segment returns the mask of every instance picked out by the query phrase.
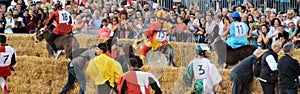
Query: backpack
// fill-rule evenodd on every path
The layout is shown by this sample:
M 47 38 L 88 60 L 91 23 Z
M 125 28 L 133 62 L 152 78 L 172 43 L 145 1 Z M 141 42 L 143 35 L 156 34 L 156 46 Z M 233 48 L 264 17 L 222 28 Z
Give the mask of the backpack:
M 258 58 L 254 65 L 253 73 L 255 77 L 259 77 L 261 70 L 261 64 L 262 66 L 261 62 L 261 58 L 262 56 L 259 58 Z

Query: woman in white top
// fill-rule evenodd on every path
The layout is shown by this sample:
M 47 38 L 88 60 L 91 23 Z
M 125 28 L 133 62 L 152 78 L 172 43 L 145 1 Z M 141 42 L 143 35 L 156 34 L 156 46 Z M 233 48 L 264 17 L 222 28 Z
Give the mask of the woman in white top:
M 275 41 L 276 39 L 277 34 L 278 36 L 278 27 L 280 26 L 281 22 L 278 18 L 276 18 L 272 20 L 271 23 L 270 31 L 268 32 L 267 36 L 272 37 L 272 40 Z
M 14 22 L 12 15 L 10 12 L 8 12 L 5 14 L 6 24 L 4 33 L 9 34 L 13 34 L 12 28 L 13 28 L 15 23 Z

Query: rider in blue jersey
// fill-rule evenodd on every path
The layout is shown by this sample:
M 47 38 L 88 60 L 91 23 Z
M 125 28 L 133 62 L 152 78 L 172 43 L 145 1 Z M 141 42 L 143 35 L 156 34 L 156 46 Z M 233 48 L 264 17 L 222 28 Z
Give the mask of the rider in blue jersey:
M 233 11 L 232 17 L 234 20 L 235 21 L 231 23 L 231 26 L 229 32 L 229 36 L 226 41 L 226 44 L 232 48 L 235 49 L 239 47 L 244 46 L 248 44 L 248 41 L 246 37 L 248 33 L 249 29 L 249 28 L 246 23 L 242 22 L 241 21 L 241 17 L 239 12 L 235 11 L 234 13 Z

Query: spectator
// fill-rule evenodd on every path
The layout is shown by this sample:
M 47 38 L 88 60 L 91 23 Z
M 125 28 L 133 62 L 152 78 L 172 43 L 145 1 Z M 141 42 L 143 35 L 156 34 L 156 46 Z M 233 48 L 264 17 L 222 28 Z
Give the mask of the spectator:
M 254 23 L 248 25 L 250 25 L 250 30 L 249 35 L 251 36 L 247 37 L 250 39 L 250 45 L 252 45 L 256 47 L 257 47 L 257 38 L 261 35 L 258 35 L 262 33 L 261 32 L 260 27 L 258 22 L 252 22 Z
M 150 24 L 150 19 L 152 18 L 151 13 L 152 12 L 146 12 L 145 17 L 144 24 L 145 28 L 148 28 Z
M 273 19 L 271 22 L 271 26 L 269 32 L 268 31 L 267 36 L 271 37 L 274 42 L 275 40 L 275 36 L 278 36 L 278 28 L 281 24 L 279 23 L 281 23 L 279 19 L 277 18 Z
M 279 86 L 279 93 L 282 94 L 297 94 L 298 92 L 298 90 L 297 90 L 299 82 L 298 77 L 300 75 L 300 71 L 299 64 L 297 60 L 292 58 L 294 51 L 294 44 L 288 43 L 283 46 L 284 56 L 279 59 L 277 67 L 278 69 L 279 82 L 278 80 Z
M 139 19 L 138 17 L 136 21 L 135 22 L 135 27 L 140 30 L 144 28 L 143 18 L 141 16 Z
M 292 20 L 293 18 L 293 13 L 292 12 L 288 12 L 287 15 L 287 19 L 283 22 L 284 24 L 284 26 L 288 27 L 289 23 L 294 21 Z M 294 24 L 295 24 L 295 23 L 294 22 Z
M 0 12 L 3 14 L 5 14 L 7 10 L 6 5 L 2 3 L 0 3 L 0 8 L 1 8 Z
M 193 32 L 195 36 L 198 30 L 197 26 L 198 28 L 200 25 L 199 21 L 195 19 L 195 15 L 193 14 L 190 15 L 190 20 L 187 25 L 188 29 L 192 34 Z
M 261 15 L 260 18 L 260 24 L 264 24 L 268 26 L 269 28 L 270 24 L 267 22 L 266 18 L 267 20 L 266 15 Z
M 29 10 L 28 14 L 29 12 L 29 17 L 28 15 L 25 19 L 25 23 L 27 23 L 26 26 L 26 32 L 30 33 L 34 33 L 37 26 L 37 25 L 36 21 L 37 17 L 33 12 L 33 10 Z
M 278 36 L 276 37 L 275 38 L 277 42 L 278 40 L 282 42 L 282 44 L 284 44 L 288 42 L 289 38 L 289 33 L 285 31 L 283 26 L 281 24 L 278 28 Z
M 180 33 L 186 30 L 187 30 L 187 26 L 184 22 L 183 24 L 183 19 L 185 19 L 181 16 L 180 15 L 177 19 L 178 24 L 175 25 L 174 28 L 175 26 L 174 30 L 171 31 L 176 32 Z
M 289 29 L 289 40 L 291 40 L 296 36 L 298 32 L 297 33 L 298 29 L 299 28 L 296 28 L 294 23 L 292 22 L 291 21 L 288 25 Z
M 82 30 L 81 30 L 84 26 L 84 21 L 82 19 L 81 15 L 78 15 L 76 18 L 76 23 L 77 24 L 73 25 L 72 29 L 73 33 L 79 33 L 80 31 L 80 34 Z
M 85 32 L 88 31 L 92 30 L 93 29 L 93 25 L 92 24 L 94 20 L 93 20 L 91 15 L 87 15 L 86 18 L 85 23 L 84 21 L 85 24 L 84 29 L 85 27 Z
M 37 25 L 36 30 L 40 30 L 41 28 L 45 26 L 46 21 L 48 17 L 48 15 L 46 13 L 45 14 L 41 8 L 39 9 L 38 10 L 38 14 L 40 18 L 39 19 Z M 31 31 L 31 33 L 32 33 L 32 32 Z
M 264 94 L 275 94 L 275 84 L 276 84 L 278 80 L 277 81 L 278 74 L 277 70 L 278 60 L 278 54 L 277 54 L 281 49 L 282 45 L 280 41 L 274 41 L 276 42 L 272 43 L 271 48 L 266 52 L 265 53 L 262 57 L 261 62 L 260 60 L 261 67 L 260 76 L 259 74 L 258 80 L 259 80 L 262 87 L 263 91 Z
M 266 25 L 262 25 L 261 28 L 261 34 L 260 32 L 259 36 L 257 40 L 258 46 L 259 47 L 263 49 L 267 49 L 271 48 L 272 40 L 270 36 L 267 36 L 267 35 L 269 31 L 269 27 Z
M 209 40 L 213 31 L 213 29 L 215 25 L 215 23 L 212 19 L 211 15 L 206 15 L 206 21 L 205 28 L 206 34 L 205 32 L 206 39 L 205 37 L 205 42 L 210 42 L 207 40 Z
M 201 17 L 203 18 L 200 18 L 200 26 L 198 28 L 199 31 L 197 32 L 198 36 L 196 34 L 196 38 L 195 36 L 196 39 L 196 42 L 203 43 L 205 43 L 206 32 L 205 25 L 206 27 L 206 23 L 205 18 Z
M 1 12 L 0 15 L 0 33 L 4 33 L 5 29 L 6 29 L 6 25 L 7 23 L 3 14 Z
M 9 12 L 7 12 L 5 16 L 6 23 L 5 28 L 5 29 L 4 33 L 11 34 L 13 34 L 12 28 L 13 28 L 15 24 L 11 13 Z
M 249 86 L 253 79 L 253 75 L 254 75 L 252 66 L 256 64 L 257 60 L 259 60 L 259 59 L 264 53 L 265 52 L 260 49 L 258 49 L 254 51 L 253 55 L 251 55 L 244 59 L 232 70 L 230 74 L 230 78 L 232 85 L 232 94 L 248 94 L 250 93 L 249 88 L 251 86 Z
M 117 17 L 114 17 L 112 20 L 112 27 L 113 28 L 109 29 L 110 35 L 110 37 L 113 37 L 115 32 L 120 32 L 118 31 L 120 26 L 119 21 Z
M 12 28 L 13 32 L 16 33 L 28 33 L 28 32 L 24 30 L 25 25 L 22 23 L 23 22 L 18 20 L 19 17 L 16 15 L 13 16 L 14 22 L 14 28 Z
M 247 18 L 248 24 L 250 23 L 254 23 L 255 19 L 254 18 L 250 13 Z M 249 26 L 250 26 L 250 25 L 249 24 Z
M 105 18 L 103 21 L 102 19 L 102 23 L 100 27 L 101 28 L 105 28 L 110 29 L 112 25 L 110 23 L 109 24 Z

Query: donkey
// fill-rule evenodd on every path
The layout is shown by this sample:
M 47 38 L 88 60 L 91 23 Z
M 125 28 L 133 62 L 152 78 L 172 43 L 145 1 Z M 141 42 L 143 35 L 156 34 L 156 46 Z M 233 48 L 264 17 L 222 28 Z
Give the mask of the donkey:
M 218 32 L 220 30 L 218 29 L 214 29 L 212 34 L 211 41 L 213 41 L 209 44 L 212 49 L 212 50 L 216 52 L 218 57 L 218 64 L 222 67 L 225 61 L 226 66 L 224 67 L 233 66 L 231 65 L 236 65 L 240 61 L 250 55 L 255 51 L 256 47 L 251 45 L 248 45 L 244 46 L 234 49 L 233 49 L 229 46 L 226 44 L 225 39 L 222 39 Z
M 65 35 L 57 37 L 54 42 L 58 49 L 59 50 L 65 50 L 66 56 L 69 56 L 73 50 L 78 49 L 79 47 L 79 43 L 77 39 L 78 38 L 73 37 L 73 35 L 67 34 L 69 35 Z M 36 33 L 36 43 L 37 43 L 43 40 L 44 39 L 48 40 L 54 28 L 54 26 L 50 26 L 49 28 L 45 30 L 41 30 Z M 46 47 L 48 51 L 48 58 L 50 58 L 54 53 L 54 51 L 51 46 L 47 43 Z

